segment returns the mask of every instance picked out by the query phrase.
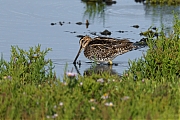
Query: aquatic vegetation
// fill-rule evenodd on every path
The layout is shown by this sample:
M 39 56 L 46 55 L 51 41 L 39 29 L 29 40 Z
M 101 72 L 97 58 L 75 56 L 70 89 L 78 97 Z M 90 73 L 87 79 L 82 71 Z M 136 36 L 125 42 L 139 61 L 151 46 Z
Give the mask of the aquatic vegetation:
M 89 1 L 85 1 L 83 0 L 83 3 L 86 5 L 84 13 L 84 17 L 88 17 L 89 20 L 91 20 L 95 19 L 96 16 L 98 16 L 103 19 L 104 19 L 105 14 L 103 10 L 104 10 L 105 6 L 105 4 L 101 1 L 96 2 L 96 1 L 93 2 Z
M 158 32 L 157 31 L 153 31 L 153 29 L 149 28 L 148 30 L 140 33 L 140 35 L 151 38 L 154 37 L 158 37 Z
M 70 72 L 65 71 L 65 76 L 62 82 L 58 79 L 57 79 L 53 70 L 53 63 L 49 60 L 45 60 L 45 55 L 49 52 L 50 48 L 42 51 L 39 46 L 32 48 L 28 51 L 23 50 L 16 46 L 12 46 L 11 54 L 12 54 L 9 62 L 5 61 L 1 56 L 0 65 L 0 85 L 1 83 L 0 92 L 0 119 L 55 119 L 59 120 L 64 119 L 179 119 L 179 105 L 180 69 L 180 22 L 179 18 L 175 17 L 174 24 L 174 31 L 168 36 L 163 35 L 163 30 L 160 36 L 154 40 L 150 39 L 148 42 L 149 49 L 143 57 L 135 61 L 130 61 L 130 69 L 123 74 L 123 76 L 114 75 L 109 73 L 93 74 L 89 76 L 82 76 L 78 75 L 72 71 Z
M 164 4 L 169 5 L 176 5 L 180 4 L 180 1 L 178 0 L 146 0 L 147 3 L 150 4 L 148 3 L 155 5 L 159 4 L 164 5 Z
M 148 42 L 149 49 L 142 59 L 139 59 L 136 61 L 131 62 L 131 66 L 130 68 L 131 72 L 136 74 L 139 79 L 150 77 L 158 78 L 164 76 L 164 77 L 168 77 L 169 75 L 174 76 L 178 76 L 179 74 L 180 68 L 176 66 L 180 66 L 180 62 L 179 61 L 180 57 L 179 54 L 180 50 L 179 48 L 180 40 L 179 35 L 180 37 L 179 24 L 180 26 L 179 22 L 178 17 L 176 17 L 174 26 L 174 30 L 172 34 L 171 32 L 168 37 L 162 32 L 161 31 L 161 36 L 158 37 L 157 40 L 150 40 L 146 41 Z M 140 76 L 138 75 L 139 73 L 137 72 L 141 72 Z M 136 67 L 136 65 L 138 66 L 140 67 Z

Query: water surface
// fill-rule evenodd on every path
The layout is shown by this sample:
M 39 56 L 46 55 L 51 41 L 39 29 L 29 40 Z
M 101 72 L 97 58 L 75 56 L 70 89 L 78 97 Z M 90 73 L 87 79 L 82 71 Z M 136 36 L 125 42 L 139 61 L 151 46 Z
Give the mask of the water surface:
M 93 32 L 97 32 L 97 36 L 101 34 L 99 33 L 107 29 L 112 32 L 110 37 L 117 38 L 127 38 L 133 42 L 140 40 L 142 37 L 139 33 L 146 30 L 151 26 L 161 27 L 164 23 L 166 31 L 170 31 L 172 27 L 173 16 L 172 11 L 179 12 L 180 6 L 173 7 L 175 6 L 167 7 L 169 6 L 148 6 L 141 3 L 137 3 L 132 0 L 117 0 L 117 3 L 110 6 L 103 6 L 98 12 L 98 8 L 91 12 L 88 11 L 89 5 L 79 0 L 74 1 L 70 0 L 63 0 L 65 1 L 58 0 L 48 1 L 50 0 L 39 1 L 33 0 L 29 1 L 19 0 L 14 1 L 10 0 L 1 1 L 0 14 L 0 52 L 3 53 L 4 59 L 9 60 L 10 58 L 10 51 L 11 45 L 17 45 L 21 48 L 28 50 L 30 46 L 31 47 L 37 45 L 41 43 L 42 49 L 48 48 L 52 48 L 53 51 L 48 54 L 46 57 L 52 59 L 55 65 L 55 70 L 58 76 L 62 77 L 64 73 L 64 69 L 67 62 L 68 66 L 67 70 L 71 71 L 72 69 L 75 71 L 74 65 L 72 63 L 76 55 L 79 48 L 79 39 L 76 35 L 89 35 L 92 37 L 97 37 L 89 33 Z M 142 48 L 142 49 L 129 52 L 114 59 L 114 63 L 118 63 L 118 66 L 113 66 L 112 70 L 120 74 L 125 70 L 128 69 L 128 60 L 139 59 L 148 48 Z M 82 53 L 77 60 L 81 60 L 82 64 L 80 68 L 78 68 L 79 72 L 83 75 L 84 70 L 90 68 L 91 64 L 85 62 L 89 60 L 86 59 Z M 74 23 L 79 22 L 85 22 L 88 18 L 90 25 L 87 29 L 85 25 L 78 25 Z M 134 25 L 139 25 L 140 27 L 138 29 L 131 27 Z M 62 26 L 58 24 L 60 21 L 65 22 Z M 58 23 L 52 27 L 51 23 Z M 124 33 L 116 32 L 118 31 L 125 31 Z

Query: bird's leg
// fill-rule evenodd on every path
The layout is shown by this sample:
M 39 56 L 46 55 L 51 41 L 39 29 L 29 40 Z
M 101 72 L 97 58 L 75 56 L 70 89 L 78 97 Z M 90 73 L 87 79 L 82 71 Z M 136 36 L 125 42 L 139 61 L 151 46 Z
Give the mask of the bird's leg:
M 112 60 L 109 60 L 108 63 L 108 65 L 113 65 L 113 64 Z

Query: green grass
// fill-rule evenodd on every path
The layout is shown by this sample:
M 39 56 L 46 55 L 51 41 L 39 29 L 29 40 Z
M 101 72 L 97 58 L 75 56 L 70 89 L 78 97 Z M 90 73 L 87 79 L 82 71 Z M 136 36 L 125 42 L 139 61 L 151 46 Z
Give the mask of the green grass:
M 168 37 L 163 34 L 163 30 L 157 40 L 148 41 L 149 48 L 146 54 L 141 58 L 135 61 L 130 61 L 130 69 L 124 73 L 122 77 L 116 76 L 109 73 L 95 74 L 95 73 L 90 76 L 82 76 L 70 74 L 64 76 L 62 81 L 56 78 L 55 72 L 53 72 L 53 65 L 51 60 L 45 60 L 45 55 L 52 49 L 41 50 L 39 45 L 33 48 L 31 48 L 27 51 L 23 50 L 16 46 L 12 46 L 11 53 L 11 57 L 9 63 L 1 58 L 0 65 L 0 118 L 3 119 L 60 119 L 119 119 L 179 119 L 180 101 L 179 97 L 180 77 L 179 73 L 180 69 L 180 20 L 175 16 L 174 25 L 174 31 Z

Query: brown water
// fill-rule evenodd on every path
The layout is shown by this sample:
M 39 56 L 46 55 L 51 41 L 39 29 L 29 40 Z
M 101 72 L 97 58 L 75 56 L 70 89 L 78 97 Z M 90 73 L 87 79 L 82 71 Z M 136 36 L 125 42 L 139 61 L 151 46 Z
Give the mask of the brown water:
M 87 4 L 82 2 L 79 0 L 74 1 L 70 0 L 51 0 L 53 1 L 47 0 L 39 1 L 33 0 L 29 1 L 19 0 L 14 1 L 10 0 L 1 1 L 0 14 L 0 52 L 3 53 L 4 59 L 9 60 L 10 56 L 10 49 L 11 45 L 18 45 L 20 48 L 27 49 L 38 44 L 41 44 L 43 49 L 49 47 L 54 50 L 48 54 L 47 58 L 52 59 L 55 65 L 55 70 L 58 76 L 62 77 L 64 73 L 64 69 L 67 63 L 68 65 L 67 70 L 71 71 L 73 68 L 75 73 L 76 72 L 73 64 L 72 63 L 77 52 L 79 48 L 79 39 L 76 35 L 89 35 L 92 37 L 96 37 L 90 33 L 97 32 L 97 35 L 101 35 L 99 34 L 106 29 L 112 32 L 110 37 L 117 38 L 127 38 L 134 42 L 139 40 L 143 37 L 139 35 L 139 32 L 147 30 L 151 26 L 161 27 L 164 23 L 164 27 L 167 32 L 171 30 L 172 26 L 173 16 L 172 11 L 179 12 L 180 8 L 179 6 L 174 7 L 162 6 L 148 6 L 141 3 L 137 3 L 132 0 L 117 0 L 117 3 L 110 6 L 103 6 L 98 12 L 98 6 L 94 9 L 86 9 L 93 6 L 87 6 Z M 129 52 L 114 59 L 114 63 L 118 63 L 118 66 L 113 66 L 113 72 L 117 72 L 119 74 L 123 73 L 124 70 L 128 69 L 128 60 L 139 59 L 148 48 L 142 48 L 142 49 Z M 83 54 L 81 54 L 78 59 L 82 64 L 80 68 L 76 67 L 82 75 L 85 70 L 91 67 L 90 63 L 85 62 L 90 60 L 85 58 Z M 87 18 L 91 24 L 87 29 L 85 25 L 78 25 L 74 23 L 79 22 L 85 22 Z M 141 26 L 138 29 L 131 26 L 137 25 Z M 59 21 L 64 22 L 63 26 L 59 25 Z M 58 23 L 55 25 L 49 25 L 52 23 Z M 124 31 L 124 33 L 116 32 L 118 31 Z

